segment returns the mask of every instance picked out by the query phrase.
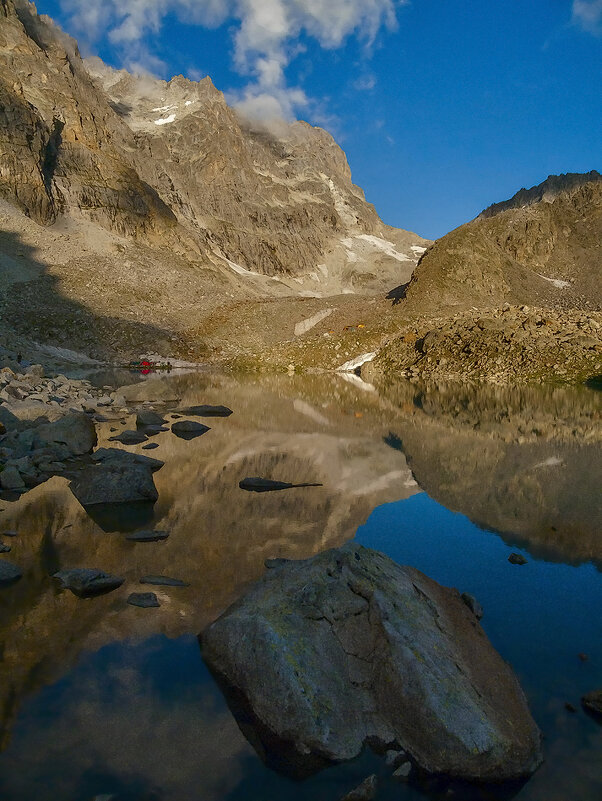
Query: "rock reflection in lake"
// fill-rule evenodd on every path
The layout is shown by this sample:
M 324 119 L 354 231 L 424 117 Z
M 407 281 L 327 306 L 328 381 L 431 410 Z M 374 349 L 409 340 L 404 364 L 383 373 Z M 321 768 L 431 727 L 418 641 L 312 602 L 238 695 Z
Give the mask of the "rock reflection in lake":
M 214 421 L 205 436 L 185 441 L 166 430 L 152 438 L 164 467 L 153 474 L 159 500 L 141 517 L 125 521 L 124 506 L 111 504 L 94 520 L 77 501 L 64 478 L 54 478 L 15 501 L 2 503 L 0 530 L 18 530 L 9 558 L 24 571 L 21 581 L 0 591 L 0 749 L 0 796 L 7 801 L 72 799 L 115 792 L 118 801 L 201 799 L 337 799 L 378 768 L 367 759 L 323 775 L 314 783 L 284 785 L 264 768 L 242 736 L 198 658 L 188 652 L 197 635 L 263 572 L 266 558 L 304 558 L 349 540 L 376 507 L 417 496 L 423 488 L 439 502 L 528 549 L 530 555 L 569 563 L 602 562 L 599 534 L 600 395 L 591 390 L 525 390 L 507 396 L 495 390 L 424 389 L 409 383 L 368 394 L 334 377 L 277 377 L 239 381 L 221 376 L 188 375 L 151 379 L 122 389 L 128 403 L 153 401 L 162 415 L 202 405 L 227 406 L 234 414 Z M 548 726 L 548 752 L 562 763 L 562 744 L 575 726 L 582 753 L 565 747 L 578 763 L 575 799 L 592 800 L 593 779 L 582 779 L 593 759 L 596 730 L 582 731 L 582 712 L 566 720 L 562 709 L 559 739 Z M 123 586 L 108 595 L 84 601 L 58 589 L 50 577 L 60 569 L 94 567 L 125 579 Z M 144 610 L 126 603 L 129 595 L 145 591 L 141 577 L 172 576 L 191 586 L 153 586 L 160 607 Z M 323 483 L 322 487 L 259 494 L 240 491 L 239 482 L 252 475 L 294 483 Z M 136 413 L 99 425 L 99 446 L 144 454 L 144 444 L 129 446 L 107 441 L 116 431 L 136 429 Z M 585 615 L 589 614 L 591 576 L 571 567 L 567 580 Z M 474 529 L 471 559 L 485 573 L 490 570 L 485 543 L 499 539 Z M 144 545 L 126 540 L 121 531 L 170 531 L 169 540 Z M 385 782 L 382 798 L 436 798 L 438 791 L 396 786 L 390 793 Z M 466 554 L 451 551 L 447 559 L 453 584 L 471 591 L 460 579 Z M 496 626 L 504 615 L 504 598 L 498 610 L 486 605 L 484 623 L 497 646 Z M 533 561 L 519 570 L 504 559 L 536 597 L 542 590 L 531 583 Z M 520 634 L 524 619 L 514 621 L 519 645 L 529 646 Z M 580 667 L 592 673 L 590 690 L 594 688 L 594 659 Z M 439 542 L 447 535 L 434 517 Z M 532 799 L 527 784 L 519 798 Z M 593 652 L 587 642 L 577 650 Z
M 508 541 L 526 547 L 536 556 L 571 563 L 592 561 L 602 568 L 602 393 L 580 388 L 517 388 L 463 385 L 421 387 L 405 382 L 385 389 L 385 395 L 402 413 L 388 440 L 389 444 L 403 451 L 417 481 L 428 494 L 448 508 L 463 513 L 480 526 L 500 532 Z

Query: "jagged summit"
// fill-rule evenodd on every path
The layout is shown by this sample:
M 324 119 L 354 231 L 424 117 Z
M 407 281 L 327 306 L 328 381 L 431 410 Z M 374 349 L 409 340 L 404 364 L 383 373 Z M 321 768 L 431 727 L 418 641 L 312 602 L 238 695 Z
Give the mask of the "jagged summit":
M 283 291 L 323 295 L 360 291 L 379 291 L 409 279 L 425 240 L 416 235 L 386 226 L 352 180 L 345 154 L 326 131 L 301 122 L 281 125 L 277 131 L 250 125 L 231 108 L 209 77 L 197 82 L 178 76 L 167 82 L 110 68 L 99 59 L 81 60 L 76 43 L 26 0 L 1 0 L 0 35 L 0 195 L 37 222 L 46 225 L 62 220 L 82 220 L 152 248 L 166 248 L 211 269 L 242 276 L 262 292 Z
M 482 212 L 477 219 L 487 218 L 510 209 L 521 208 L 540 202 L 551 202 L 562 192 L 569 192 L 591 182 L 602 181 L 602 176 L 597 170 L 593 170 L 588 173 L 569 173 L 557 175 L 549 175 L 545 181 L 529 189 L 523 188 L 508 200 L 492 204 Z

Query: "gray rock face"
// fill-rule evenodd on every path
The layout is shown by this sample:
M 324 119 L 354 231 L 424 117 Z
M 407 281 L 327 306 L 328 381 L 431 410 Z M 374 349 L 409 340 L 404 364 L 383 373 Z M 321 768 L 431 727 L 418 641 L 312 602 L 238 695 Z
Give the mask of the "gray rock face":
M 399 566 L 381 554 L 350 543 L 340 549 L 328 551 L 303 562 L 287 562 L 271 570 L 202 635 L 203 657 L 229 693 L 249 711 L 268 753 L 276 742 L 279 755 L 298 771 L 303 761 L 351 759 L 359 754 L 366 742 L 401 747 L 427 772 L 480 781 L 498 781 L 530 775 L 541 762 L 540 736 L 515 675 L 492 647 L 476 619 L 455 590 L 442 587 L 413 568 Z
M 19 580 L 22 576 L 22 572 L 19 567 L 8 561 L 1 558 L 0 563 L 0 587 L 9 585 Z
M 124 579 L 119 577 L 113 576 L 97 569 L 77 568 L 57 572 L 53 577 L 61 582 L 61 588 L 70 590 L 79 597 L 90 597 L 106 593 L 118 588 L 124 583 Z
M 52 448 L 55 453 L 60 453 L 59 458 L 67 458 L 73 456 L 83 455 L 91 452 L 96 444 L 97 440 L 96 429 L 94 423 L 85 413 L 68 415 L 55 422 L 39 426 L 35 430 L 33 442 L 33 449 Z

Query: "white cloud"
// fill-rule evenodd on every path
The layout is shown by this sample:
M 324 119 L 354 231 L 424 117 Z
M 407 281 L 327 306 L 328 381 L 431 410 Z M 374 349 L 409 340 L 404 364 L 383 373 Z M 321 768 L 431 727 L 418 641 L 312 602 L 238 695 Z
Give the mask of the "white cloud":
M 353 84 L 354 88 L 359 91 L 369 91 L 373 89 L 376 85 L 377 81 L 374 75 L 368 74 L 367 75 L 363 75 L 356 79 Z
M 165 15 L 175 12 L 183 22 L 210 27 L 218 26 L 228 19 L 234 19 L 238 24 L 233 33 L 235 69 L 251 78 L 250 84 L 234 99 L 244 114 L 257 118 L 263 114 L 279 114 L 285 119 L 292 119 L 309 103 L 302 89 L 287 87 L 285 69 L 298 52 L 298 38 L 303 34 L 313 37 L 324 49 L 338 49 L 347 38 L 354 36 L 367 47 L 371 46 L 381 28 L 393 29 L 396 25 L 396 9 L 409 0 L 126 0 L 95 0 L 61 0 L 62 8 L 70 15 L 72 27 L 88 39 L 92 30 L 96 38 L 106 35 L 124 53 L 124 64 L 139 63 L 152 65 L 152 56 L 146 49 L 145 38 L 160 32 Z M 364 78 L 361 89 L 373 88 L 372 79 Z
M 577 24 L 585 30 L 596 35 L 602 35 L 602 0 L 573 0 L 572 16 L 573 22 Z

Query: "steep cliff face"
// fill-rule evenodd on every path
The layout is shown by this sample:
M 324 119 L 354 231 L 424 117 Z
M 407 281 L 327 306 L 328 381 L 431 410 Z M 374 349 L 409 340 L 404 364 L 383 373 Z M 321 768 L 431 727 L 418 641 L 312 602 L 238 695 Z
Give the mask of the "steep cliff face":
M 379 290 L 409 279 L 424 239 L 386 226 L 354 184 L 344 154 L 326 131 L 301 123 L 279 125 L 278 130 L 254 129 L 238 117 L 208 77 L 196 84 L 180 76 L 166 82 L 111 69 L 97 59 L 83 63 L 75 43 L 25 0 L 0 0 L 0 195 L 40 224 L 51 224 L 62 218 L 88 220 L 116 234 L 155 247 L 166 247 L 207 267 L 247 277 L 269 292 L 276 286 L 262 277 L 282 280 L 291 291 L 334 295 L 344 290 Z
M 495 306 L 505 302 L 563 308 L 600 309 L 602 302 L 602 179 L 595 171 L 586 175 L 551 176 L 541 186 L 519 192 L 512 200 L 491 207 L 476 219 L 458 228 L 436 242 L 422 258 L 407 291 L 407 308 L 429 314 L 446 307 Z
M 42 225 L 52 223 L 61 215 L 84 216 L 121 234 L 141 235 L 155 230 L 163 232 L 174 226 L 177 220 L 154 189 L 141 181 L 126 152 L 134 147 L 134 136 L 111 108 L 103 94 L 96 88 L 85 69 L 74 42 L 57 29 L 49 19 L 38 17 L 33 6 L 22 0 L 2 0 L 0 20 L 0 96 L 1 100 L 0 153 L 0 194 Z

